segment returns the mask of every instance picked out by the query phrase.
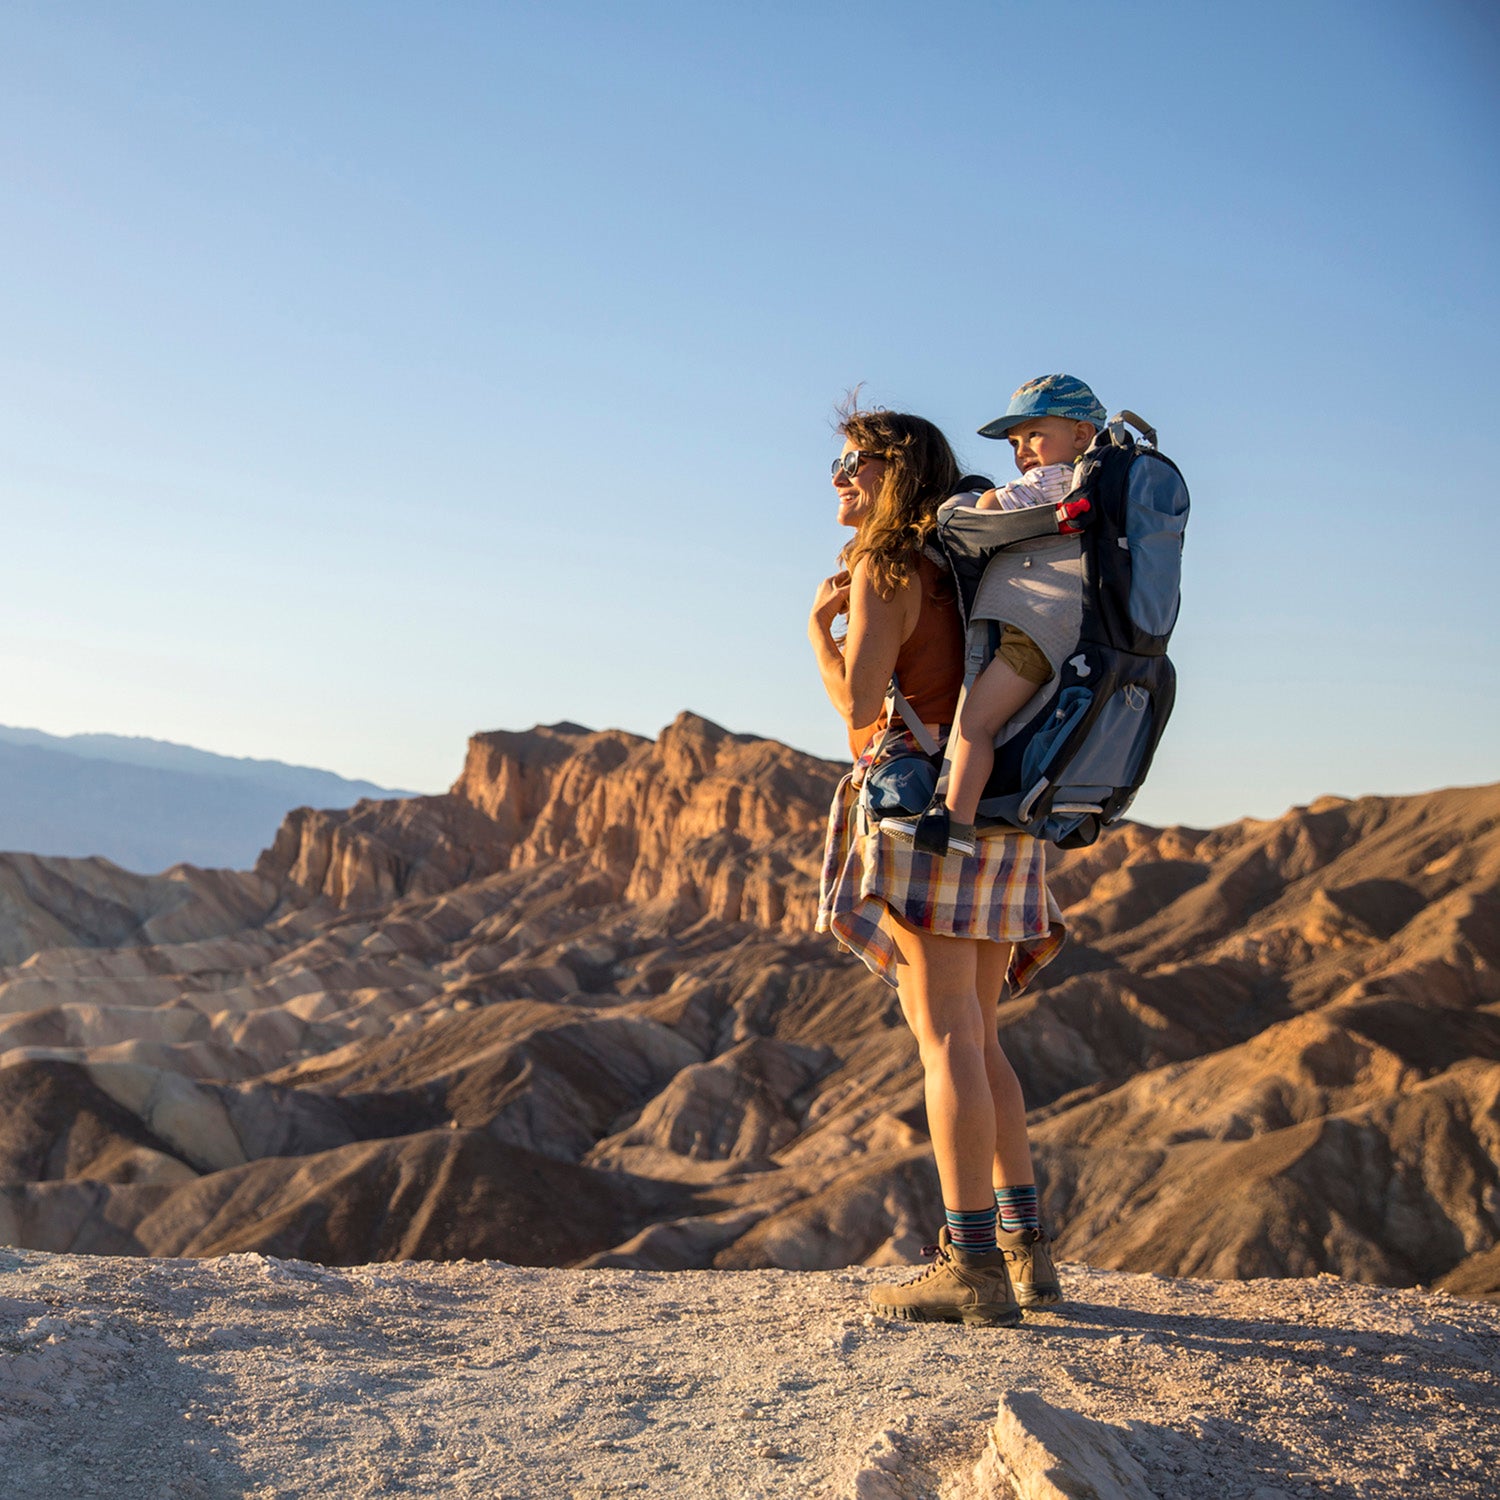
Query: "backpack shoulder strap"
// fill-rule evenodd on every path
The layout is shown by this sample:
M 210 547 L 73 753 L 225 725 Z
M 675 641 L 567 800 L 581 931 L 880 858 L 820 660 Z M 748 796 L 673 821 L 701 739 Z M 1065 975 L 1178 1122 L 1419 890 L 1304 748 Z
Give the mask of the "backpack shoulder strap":
M 898 714 L 924 753 L 930 756 L 937 755 L 939 748 L 938 743 L 902 693 L 893 673 L 886 701 L 887 723 L 893 725 Z

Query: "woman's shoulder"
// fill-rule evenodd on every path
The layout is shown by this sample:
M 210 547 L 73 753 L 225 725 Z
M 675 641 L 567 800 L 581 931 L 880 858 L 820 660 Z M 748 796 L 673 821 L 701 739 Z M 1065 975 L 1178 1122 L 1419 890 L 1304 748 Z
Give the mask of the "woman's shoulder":
M 850 569 L 851 588 L 865 593 L 872 597 L 888 602 L 911 592 L 916 581 L 921 575 L 918 567 L 914 566 L 907 569 L 905 578 L 897 578 L 889 592 L 883 593 L 870 557 L 866 555 L 855 560 Z
M 857 600 L 860 613 L 867 619 L 885 621 L 902 641 L 911 634 L 923 610 L 925 601 L 931 596 L 932 588 L 919 562 L 907 570 L 905 577 L 893 581 L 888 588 L 881 586 L 866 558 L 860 558 L 851 567 L 851 601 Z

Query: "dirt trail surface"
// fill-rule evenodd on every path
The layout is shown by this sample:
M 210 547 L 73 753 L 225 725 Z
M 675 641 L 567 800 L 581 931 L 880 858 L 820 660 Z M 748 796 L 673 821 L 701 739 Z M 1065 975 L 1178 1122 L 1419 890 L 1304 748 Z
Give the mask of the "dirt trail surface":
M 483 1263 L 383 1264 L 337 1270 L 250 1254 L 201 1261 L 121 1259 L 0 1250 L 0 1494 L 8 1500 L 198 1500 L 202 1497 L 547 1497 L 641 1495 L 907 1500 L 1078 1495 L 1273 1500 L 1283 1497 L 1495 1496 L 1500 1468 L 1500 1307 L 1433 1294 L 1384 1290 L 1335 1280 L 1210 1282 L 1065 1268 L 1068 1303 L 1010 1330 L 884 1323 L 868 1315 L 864 1295 L 882 1272 L 547 1270 Z

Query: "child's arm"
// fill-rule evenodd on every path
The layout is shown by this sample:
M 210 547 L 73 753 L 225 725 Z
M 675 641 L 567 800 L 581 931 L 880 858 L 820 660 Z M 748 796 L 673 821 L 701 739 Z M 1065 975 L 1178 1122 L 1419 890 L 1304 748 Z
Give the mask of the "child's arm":
M 1011 510 L 1024 509 L 1055 502 L 1071 489 L 1073 470 L 1072 465 L 1053 465 L 1030 471 L 1026 475 L 1003 486 L 988 490 L 974 502 L 975 508 L 990 510 Z

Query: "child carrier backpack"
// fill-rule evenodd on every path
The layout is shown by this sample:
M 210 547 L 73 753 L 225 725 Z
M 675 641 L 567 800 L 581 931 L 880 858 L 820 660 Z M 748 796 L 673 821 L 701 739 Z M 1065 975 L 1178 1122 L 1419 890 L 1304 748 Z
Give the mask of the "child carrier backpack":
M 1011 623 L 1035 639 L 1055 674 L 997 736 L 994 768 L 978 805 L 976 829 L 1013 828 L 1071 849 L 1094 843 L 1103 828 L 1123 816 L 1147 774 L 1174 703 L 1176 676 L 1166 651 L 1179 608 L 1180 559 L 1190 499 L 1179 468 L 1157 448 L 1155 430 L 1126 410 L 1109 420 L 1078 462 L 1073 489 L 1059 503 L 1015 511 L 975 510 L 970 494 L 956 497 L 940 509 L 935 540 L 957 584 L 966 635 L 965 689 L 994 657 L 1003 623 Z M 945 762 L 934 803 L 941 801 L 948 780 Z

